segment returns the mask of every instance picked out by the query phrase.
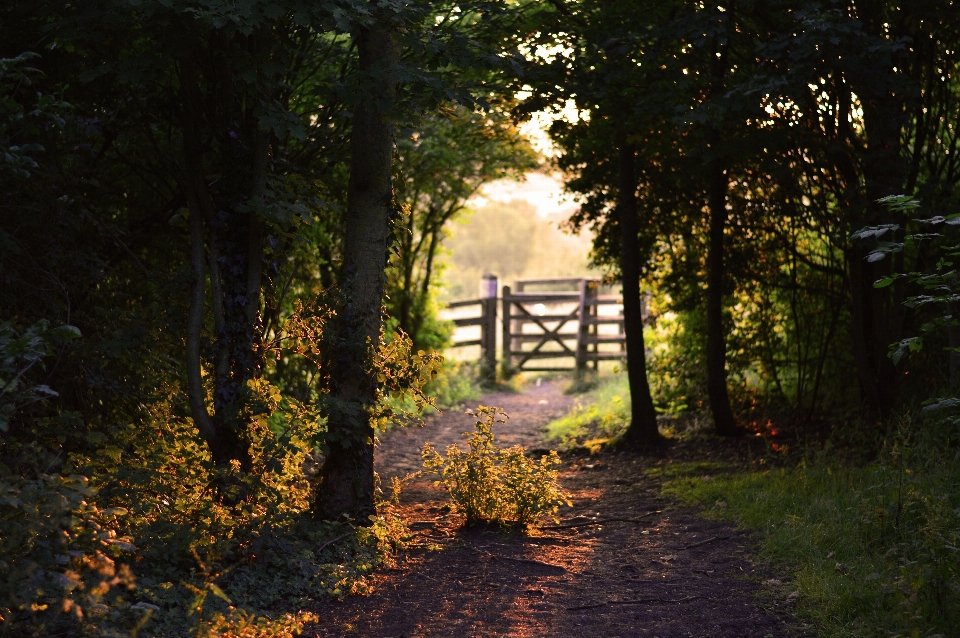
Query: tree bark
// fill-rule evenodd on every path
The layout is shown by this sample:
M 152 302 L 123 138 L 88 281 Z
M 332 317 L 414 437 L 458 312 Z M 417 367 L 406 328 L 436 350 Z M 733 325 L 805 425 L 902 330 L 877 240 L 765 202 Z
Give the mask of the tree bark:
M 416 296 L 411 321 L 411 331 L 409 335 L 416 350 L 428 345 L 422 341 L 421 331 L 425 323 L 427 306 L 429 302 L 430 288 L 432 281 L 434 262 L 439 243 L 442 226 L 429 229 L 430 236 L 423 276 L 420 286 L 419 294 Z
M 184 166 L 183 185 L 190 209 L 191 260 L 195 278 L 188 321 L 187 374 L 191 413 L 206 441 L 216 465 L 225 467 L 238 460 L 243 471 L 251 471 L 252 463 L 247 437 L 249 389 L 247 383 L 262 370 L 263 354 L 260 346 L 262 325 L 259 314 L 262 286 L 263 224 L 254 210 L 241 211 L 241 204 L 258 202 L 263 195 L 268 167 L 268 144 L 251 110 L 245 115 L 241 107 L 236 116 L 243 124 L 221 132 L 220 139 L 204 144 L 205 130 L 216 120 L 202 94 L 200 67 L 191 54 L 184 58 L 181 77 L 184 136 Z M 199 345 L 205 311 L 204 299 L 208 275 L 214 324 L 213 399 L 212 412 L 206 404 L 206 392 L 200 374 L 202 364 Z M 214 169 L 222 176 L 211 184 L 205 177 L 210 157 L 218 159 Z M 233 104 L 227 95 L 224 103 Z
M 374 449 L 374 431 L 371 420 L 378 396 L 378 382 L 371 361 L 379 344 L 383 321 L 381 309 L 384 293 L 390 221 L 393 212 L 392 165 L 394 127 L 388 110 L 393 106 L 396 89 L 394 69 L 399 60 L 399 47 L 394 24 L 381 19 L 359 33 L 358 44 L 360 73 L 371 74 L 372 96 L 358 104 L 354 110 L 346 227 L 341 278 L 342 299 L 333 328 L 336 335 L 329 354 L 331 385 L 327 406 L 328 425 L 327 452 L 316 502 L 316 513 L 321 519 L 334 520 L 345 516 L 360 524 L 370 524 L 369 517 L 375 514 L 373 453 Z
M 737 435 L 739 431 L 730 403 L 726 379 L 726 351 L 723 321 L 723 286 L 725 278 L 724 251 L 724 233 L 727 217 L 726 203 L 727 177 L 719 160 L 715 158 L 708 163 L 708 197 L 710 214 L 708 267 L 707 306 L 707 388 L 716 434 L 723 436 Z M 716 153 L 718 144 L 716 135 L 712 134 L 711 152 Z
M 859 242 L 846 249 L 849 287 L 852 348 L 859 381 L 862 416 L 869 422 L 881 422 L 890 417 L 896 404 L 899 376 L 888 354 L 889 345 L 901 339 L 905 309 L 903 305 L 905 289 L 899 282 L 880 290 L 873 287 L 875 280 L 891 273 L 906 271 L 903 251 L 875 263 L 865 261 L 871 246 Z M 903 128 L 908 92 L 897 87 L 895 77 L 852 78 L 850 83 L 861 101 L 866 146 L 860 158 L 863 184 L 862 191 L 855 177 L 848 180 L 850 192 L 857 194 L 848 199 L 849 231 L 884 223 L 900 223 L 901 229 L 898 234 L 902 236 L 905 219 L 902 215 L 893 215 L 876 201 L 885 196 L 904 193 L 907 186 L 912 185 L 910 160 L 904 156 Z M 858 16 L 866 33 L 877 40 L 886 39 L 889 17 L 882 3 L 868 2 L 858 7 Z M 898 52 L 892 49 L 874 55 L 888 56 L 878 67 L 908 69 L 917 65 L 922 49 L 904 49 Z M 922 137 L 907 144 L 915 150 Z
M 723 436 L 732 436 L 740 433 L 731 407 L 727 385 L 725 332 L 723 325 L 723 291 L 726 277 L 724 259 L 724 232 L 728 216 L 726 207 L 728 180 L 720 150 L 721 143 L 720 122 L 710 123 L 706 133 L 708 158 L 706 163 L 707 193 L 709 213 L 709 235 L 706 312 L 707 326 L 707 388 L 716 434 Z M 710 90 L 711 100 L 719 100 L 725 86 L 726 65 L 733 31 L 728 31 L 726 44 L 719 38 L 714 39 L 714 54 L 710 59 L 712 80 Z M 731 9 L 728 19 L 723 20 L 728 29 L 733 29 L 735 12 Z
M 243 344 L 234 348 L 224 316 L 223 292 L 221 287 L 216 245 L 212 237 L 210 244 L 210 276 L 216 335 L 216 359 L 214 367 L 214 407 L 212 416 L 206 405 L 206 391 L 202 384 L 200 345 L 206 294 L 207 273 L 204 265 L 206 260 L 203 204 L 205 190 L 198 186 L 188 196 L 190 207 L 191 266 L 194 274 L 187 330 L 187 359 L 188 395 L 192 418 L 207 443 L 214 461 L 218 466 L 227 466 L 232 461 L 239 461 L 244 471 L 249 471 L 251 464 L 249 448 L 241 432 L 241 424 L 236 422 L 236 415 L 227 411 L 222 400 L 218 400 L 228 388 L 239 384 L 232 376 L 237 374 L 233 351 L 243 348 Z M 251 355 L 244 352 L 243 360 L 251 359 Z
M 188 399 L 192 418 L 201 435 L 207 443 L 216 462 L 219 445 L 219 437 L 206 406 L 205 391 L 202 380 L 200 347 L 206 283 L 206 276 L 204 264 L 204 237 L 203 222 L 194 197 L 190 197 L 190 213 L 189 218 L 191 266 L 193 277 L 190 292 L 190 303 L 188 313 L 186 331 L 186 363 Z
M 655 407 L 651 395 L 647 376 L 640 287 L 640 250 L 638 240 L 639 231 L 636 192 L 635 152 L 628 142 L 621 140 L 619 151 L 619 191 L 616 209 L 621 238 L 620 265 L 623 291 L 624 330 L 626 342 L 627 371 L 631 397 L 631 422 L 624 436 L 624 442 L 634 447 L 649 447 L 663 440 L 658 430 Z
M 898 253 L 878 262 L 866 262 L 869 246 L 858 243 L 847 250 L 848 271 L 851 299 L 851 314 L 854 360 L 857 368 L 863 417 L 869 422 L 885 421 L 893 413 L 899 384 L 896 369 L 888 354 L 889 345 L 900 340 L 904 315 L 903 286 L 897 284 L 878 290 L 872 286 L 876 280 L 893 272 L 904 272 L 903 253 Z M 900 132 L 897 104 L 892 96 L 880 95 L 864 101 L 864 123 L 868 146 L 863 155 L 863 168 L 865 201 L 853 203 L 853 209 L 862 211 L 863 215 L 854 228 L 891 222 L 905 226 L 903 217 L 895 218 L 876 201 L 885 196 L 901 193 L 907 167 L 901 155 Z

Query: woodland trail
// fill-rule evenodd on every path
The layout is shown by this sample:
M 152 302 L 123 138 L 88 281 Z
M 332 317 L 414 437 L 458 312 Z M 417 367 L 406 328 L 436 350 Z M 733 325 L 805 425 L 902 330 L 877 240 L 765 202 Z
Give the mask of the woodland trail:
M 599 638 L 616 637 L 776 637 L 796 635 L 784 587 L 750 561 L 752 543 L 748 534 L 723 523 L 704 520 L 694 510 L 676 505 L 661 497 L 658 483 L 643 475 L 643 468 L 659 461 L 619 452 L 597 456 L 565 458 L 560 479 L 575 503 L 560 513 L 564 523 L 578 526 L 541 530 L 537 536 L 510 535 L 491 530 L 461 528 L 455 515 L 450 514 L 447 494 L 426 479 L 408 483 L 401 496 L 401 514 L 415 535 L 414 547 L 401 552 L 394 567 L 381 570 L 373 579 L 373 593 L 315 606 L 321 622 L 305 632 L 304 636 L 381 638 L 474 637 L 482 636 Z M 518 443 L 529 448 L 545 446 L 538 436 L 543 425 L 571 409 L 574 399 L 562 394 L 560 382 L 549 382 L 517 394 L 488 394 L 477 403 L 502 407 L 511 418 L 494 428 L 499 446 Z M 424 427 L 393 431 L 384 436 L 377 454 L 377 468 L 384 482 L 420 468 L 420 446 L 429 441 L 442 451 L 473 426 L 473 418 L 460 409 L 430 418 Z M 596 518 L 639 519 L 583 525 Z

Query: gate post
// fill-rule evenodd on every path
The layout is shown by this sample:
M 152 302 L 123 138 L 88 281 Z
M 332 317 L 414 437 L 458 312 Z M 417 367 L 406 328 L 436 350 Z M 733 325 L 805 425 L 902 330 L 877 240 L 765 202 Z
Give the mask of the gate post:
M 496 376 L 496 329 L 498 280 L 496 276 L 491 274 L 486 274 L 481 278 L 480 292 L 482 324 L 481 325 L 481 375 L 493 381 Z
M 511 296 L 511 287 L 505 284 L 502 288 L 502 345 L 501 364 L 504 376 L 509 376 L 512 366 L 512 357 L 511 353 L 512 347 L 511 324 L 512 305 Z
M 595 304 L 594 299 L 598 293 L 592 281 L 585 278 L 581 280 L 580 287 L 578 317 L 578 325 L 576 349 L 576 373 L 580 376 L 586 369 L 589 357 L 589 343 L 592 309 Z

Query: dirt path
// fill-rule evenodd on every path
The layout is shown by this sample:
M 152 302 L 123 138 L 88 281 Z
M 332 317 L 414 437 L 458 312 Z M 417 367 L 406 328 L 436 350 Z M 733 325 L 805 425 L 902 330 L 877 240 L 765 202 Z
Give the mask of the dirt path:
M 479 404 L 503 408 L 509 417 L 506 423 L 496 425 L 493 429 L 498 447 L 505 447 L 519 444 L 527 449 L 543 446 L 539 430 L 547 423 L 566 414 L 574 405 L 573 397 L 562 394 L 560 382 L 545 382 L 538 386 L 531 384 L 520 394 L 504 392 L 487 394 L 471 408 Z M 382 437 L 376 453 L 376 468 L 385 486 L 392 476 L 402 477 L 408 473 L 422 469 L 420 449 L 426 443 L 432 443 L 442 454 L 450 444 L 456 443 L 465 448 L 463 433 L 472 430 L 475 420 L 467 414 L 465 409 L 447 411 L 429 418 L 423 428 L 413 427 L 391 431 Z
M 539 536 L 506 535 L 495 531 L 461 529 L 455 516 L 450 515 L 447 495 L 427 481 L 419 481 L 404 489 L 401 511 L 423 549 L 408 549 L 401 554 L 394 568 L 382 570 L 374 579 L 374 594 L 317 606 L 321 621 L 306 636 L 384 638 L 512 636 L 591 637 L 776 637 L 792 635 L 782 586 L 760 584 L 771 579 L 750 561 L 750 537 L 726 524 L 702 520 L 694 511 L 676 506 L 659 497 L 659 487 L 641 473 L 644 465 L 655 461 L 621 453 L 565 460 L 561 482 L 573 495 L 574 507 L 563 511 L 564 523 L 574 524 L 612 517 L 641 520 L 542 530 Z M 519 394 L 487 394 L 480 403 L 502 406 L 512 418 L 495 430 L 500 445 L 542 446 L 537 433 L 544 424 L 569 410 L 574 401 L 561 393 L 557 383 L 545 383 Z M 425 427 L 392 432 L 384 436 L 376 459 L 380 476 L 403 475 L 420 467 L 419 447 L 428 440 L 442 450 L 472 427 L 472 418 L 460 411 L 450 411 L 429 421 Z

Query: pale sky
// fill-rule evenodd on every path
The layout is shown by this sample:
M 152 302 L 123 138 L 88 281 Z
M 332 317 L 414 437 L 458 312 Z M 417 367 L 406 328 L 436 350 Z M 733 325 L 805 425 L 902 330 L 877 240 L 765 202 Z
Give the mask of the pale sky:
M 576 210 L 577 206 L 563 195 L 562 181 L 558 177 L 538 172 L 531 172 L 526 175 L 525 181 L 517 182 L 510 180 L 499 180 L 488 185 L 482 190 L 482 194 L 474 198 L 471 203 L 475 207 L 482 207 L 487 201 L 506 202 L 516 199 L 525 200 L 535 207 L 539 216 L 544 217 L 558 213 L 568 216 Z
M 470 203 L 476 207 L 481 207 L 488 201 L 506 202 L 515 199 L 525 200 L 535 207 L 539 216 L 544 217 L 560 214 L 566 217 L 576 211 L 577 205 L 564 195 L 560 176 L 546 171 L 528 172 L 525 181 L 499 180 L 488 185 Z M 529 137 L 535 149 L 548 158 L 555 154 L 555 150 L 545 131 L 553 120 L 561 117 L 573 121 L 582 116 L 571 102 L 559 113 L 538 112 L 528 121 L 522 124 L 520 130 Z

